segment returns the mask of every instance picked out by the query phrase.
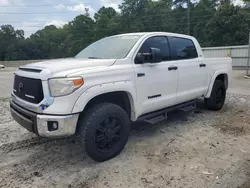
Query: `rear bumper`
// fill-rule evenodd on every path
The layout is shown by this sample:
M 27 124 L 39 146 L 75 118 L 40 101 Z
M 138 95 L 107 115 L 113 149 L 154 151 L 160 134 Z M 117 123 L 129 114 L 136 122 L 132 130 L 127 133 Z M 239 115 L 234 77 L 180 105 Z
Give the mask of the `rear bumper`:
M 18 123 L 29 131 L 34 133 L 38 135 L 38 136 L 50 138 L 65 137 L 75 134 L 78 118 L 79 114 L 65 115 L 48 115 L 38 114 L 27 110 L 18 105 L 11 100 L 10 103 L 10 108 L 11 114 L 15 121 L 19 122 Z

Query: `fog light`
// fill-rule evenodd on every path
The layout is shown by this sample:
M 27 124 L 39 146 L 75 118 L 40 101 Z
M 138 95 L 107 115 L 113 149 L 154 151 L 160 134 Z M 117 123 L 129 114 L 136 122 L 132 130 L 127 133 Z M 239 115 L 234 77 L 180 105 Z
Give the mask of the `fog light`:
M 47 125 L 48 123 L 48 131 L 53 131 L 58 130 L 58 122 L 56 121 L 48 121 Z
M 54 122 L 53 125 L 53 129 L 58 129 L 58 124 Z

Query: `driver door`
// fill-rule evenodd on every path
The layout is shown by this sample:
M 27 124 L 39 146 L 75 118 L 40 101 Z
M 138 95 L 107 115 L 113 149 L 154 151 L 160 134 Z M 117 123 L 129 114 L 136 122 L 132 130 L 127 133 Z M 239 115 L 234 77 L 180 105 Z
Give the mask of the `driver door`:
M 142 45 L 138 53 L 150 53 L 150 48 L 156 48 L 160 49 L 162 56 L 162 61 L 158 63 L 150 63 L 149 58 L 145 58 L 144 64 L 134 64 L 135 75 L 136 81 L 137 95 L 137 99 L 139 108 L 138 111 L 139 111 L 138 116 L 154 111 L 168 107 L 176 104 L 176 100 L 178 77 L 178 69 L 173 69 L 175 66 L 175 61 L 171 61 L 171 56 L 169 44 L 168 40 L 166 36 L 154 36 L 156 37 L 151 37 L 146 40 Z

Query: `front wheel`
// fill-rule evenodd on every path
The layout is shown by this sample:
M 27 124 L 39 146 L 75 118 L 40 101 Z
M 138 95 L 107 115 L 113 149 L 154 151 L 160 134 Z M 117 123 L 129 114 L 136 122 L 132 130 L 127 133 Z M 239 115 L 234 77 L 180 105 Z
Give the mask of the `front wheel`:
M 130 131 L 130 121 L 128 115 L 123 108 L 117 105 L 109 103 L 101 103 L 103 104 L 98 104 L 89 109 L 86 114 L 83 114 L 83 117 L 79 120 L 76 134 L 78 142 L 83 149 L 87 154 L 89 156 L 96 161 L 100 162 L 108 160 L 118 155 L 122 151 L 125 146 L 127 142 Z
M 208 109 L 216 111 L 221 109 L 223 106 L 225 101 L 226 95 L 226 91 L 225 84 L 220 80 L 215 80 L 213 88 L 211 94 L 210 98 L 205 98 L 205 104 Z

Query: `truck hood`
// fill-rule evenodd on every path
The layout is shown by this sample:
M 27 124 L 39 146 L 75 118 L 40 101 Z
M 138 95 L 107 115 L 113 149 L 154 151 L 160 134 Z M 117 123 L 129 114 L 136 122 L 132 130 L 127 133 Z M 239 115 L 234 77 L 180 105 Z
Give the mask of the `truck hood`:
M 52 74 L 49 76 L 56 77 L 63 77 L 68 75 L 69 74 L 79 71 L 79 69 L 84 70 L 94 69 L 104 67 L 110 66 L 115 63 L 116 59 L 80 59 L 72 58 L 68 58 L 66 59 L 58 59 L 42 61 L 37 63 L 28 64 L 23 66 L 21 66 L 21 68 L 34 69 L 42 70 L 47 69 Z

